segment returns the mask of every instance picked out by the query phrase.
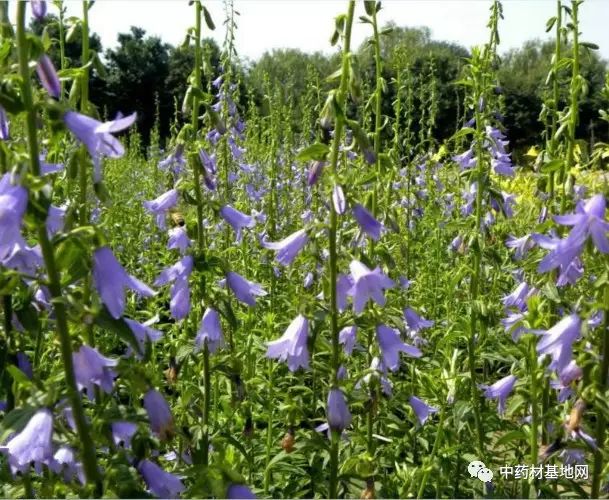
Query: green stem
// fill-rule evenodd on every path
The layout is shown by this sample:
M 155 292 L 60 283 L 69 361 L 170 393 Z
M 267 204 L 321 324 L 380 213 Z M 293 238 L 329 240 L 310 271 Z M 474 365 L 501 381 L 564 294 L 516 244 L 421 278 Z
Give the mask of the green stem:
M 202 418 L 203 435 L 202 438 L 202 466 L 207 467 L 209 463 L 209 434 L 211 399 L 211 376 L 210 371 L 209 348 L 206 342 L 202 353 L 203 361 L 203 376 L 204 396 Z M 203 206 L 200 171 L 196 160 L 193 159 L 192 163 L 194 175 L 194 181 L 195 196 L 197 205 L 196 209 L 197 215 L 197 249 L 200 257 L 204 253 Z M 193 88 L 199 88 L 201 81 L 201 32 L 202 8 L 200 0 L 196 0 L 194 4 L 195 6 L 195 31 L 194 36 L 195 40 L 194 63 L 194 77 Z M 198 131 L 199 119 L 199 101 L 196 95 L 193 98 L 191 120 L 193 135 L 195 139 Z
M 72 358 L 72 349 L 66 308 L 61 288 L 59 273 L 56 264 L 53 248 L 48 238 L 46 228 L 43 224 L 38 230 L 38 237 L 48 277 L 48 286 L 52 299 L 57 333 L 60 341 L 61 353 L 68 395 L 81 446 L 84 470 L 88 482 L 93 482 L 96 486 L 95 496 L 101 497 L 103 490 L 96 457 L 94 444 L 89 431 L 76 383 Z M 39 152 L 38 148 L 35 109 L 33 104 L 28 56 L 28 45 L 25 28 L 25 18 L 26 2 L 17 2 L 17 37 L 19 64 L 22 88 L 22 98 L 26 114 L 27 136 L 31 173 L 35 176 L 40 176 Z
M 529 350 L 530 384 L 531 423 L 530 436 L 530 463 L 535 465 L 538 461 L 538 443 L 539 423 L 538 400 L 538 378 L 537 374 L 538 368 L 536 345 L 537 337 L 531 339 Z M 532 491 L 537 491 L 534 487 Z
M 572 73 L 570 87 L 570 115 L 568 125 L 568 134 L 569 132 L 566 160 L 561 169 L 562 190 L 561 207 L 561 213 L 565 213 L 567 198 L 567 180 L 570 175 L 567 169 L 571 169 L 574 165 L 575 142 L 576 138 L 576 130 L 579 120 L 579 111 L 578 100 L 581 90 L 579 83 L 580 73 L 579 42 L 579 34 L 578 11 L 580 0 L 572 0 L 571 5 L 571 15 L 573 39 L 572 54 Z
M 340 353 L 338 323 L 338 315 L 336 291 L 337 275 L 337 214 L 333 203 L 331 205 L 329 231 L 329 262 L 328 260 L 330 279 L 330 318 L 332 349 L 331 365 L 332 369 L 332 386 L 338 386 L 338 371 L 340 364 Z M 349 80 L 350 52 L 351 36 L 355 5 L 355 0 L 350 0 L 344 30 L 341 78 L 340 85 L 337 97 L 338 106 L 344 111 Z M 338 457 L 340 437 L 340 432 L 332 430 L 331 434 L 330 469 L 329 498 L 336 498 L 338 490 Z M 344 127 L 344 118 L 337 116 L 330 158 L 330 171 L 334 180 L 337 172 L 340 145 Z
M 475 348 L 478 317 L 478 307 L 479 285 L 481 273 L 482 247 L 482 235 L 480 235 L 482 218 L 482 205 L 485 179 L 484 164 L 484 158 L 482 142 L 483 133 L 482 126 L 482 115 L 476 105 L 476 135 L 477 165 L 476 224 L 475 229 L 477 236 L 477 243 L 472 247 L 473 259 L 473 274 L 470 284 L 470 306 L 471 310 L 470 323 L 470 335 L 468 341 L 468 360 L 470 375 L 471 402 L 473 407 L 477 437 L 478 452 L 482 460 L 484 456 L 484 433 L 481 420 L 480 409 L 480 396 L 476 381 L 476 359 Z M 476 95 L 477 103 L 480 95 Z
M 425 490 L 426 485 L 431 469 L 434 459 L 438 451 L 443 435 L 443 426 L 445 418 L 446 406 L 443 406 L 440 415 L 439 424 L 438 428 L 430 456 L 418 491 L 417 498 L 422 498 Z
M 596 433 L 595 431 L 597 448 L 594 457 L 594 467 L 592 481 L 591 498 L 598 498 L 600 491 L 600 485 L 602 477 L 603 461 L 603 453 L 605 440 L 606 426 L 606 417 L 601 407 L 597 409 Z M 603 397 L 609 386 L 609 288 L 607 284 L 604 289 L 604 302 L 605 306 L 604 317 L 604 326 L 602 330 L 602 360 L 601 367 L 598 373 L 598 393 L 600 397 Z

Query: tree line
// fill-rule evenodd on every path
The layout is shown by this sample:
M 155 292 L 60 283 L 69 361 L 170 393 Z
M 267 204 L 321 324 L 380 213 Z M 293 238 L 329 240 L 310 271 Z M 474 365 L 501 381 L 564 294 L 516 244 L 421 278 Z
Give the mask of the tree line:
M 138 131 L 146 144 L 157 119 L 161 139 L 168 138 L 185 94 L 194 59 L 194 50 L 191 45 L 172 46 L 158 37 L 147 35 L 144 29 L 133 26 L 129 32 L 119 34 L 117 47 L 104 49 L 98 35 L 92 32 L 89 43 L 92 50 L 103 56 L 103 67 L 93 67 L 91 79 L 91 100 L 101 114 L 112 118 L 116 113 L 138 111 Z M 389 23 L 383 31 L 384 78 L 387 83 L 395 81 L 396 73 L 407 65 L 415 88 L 428 82 L 432 68 L 436 95 L 437 112 L 434 136 L 441 140 L 451 136 L 467 117 L 462 105 L 462 91 L 456 83 L 470 52 L 459 44 L 433 40 L 429 28 L 405 28 Z M 554 48 L 554 41 L 532 40 L 504 54 L 497 72 L 504 104 L 503 119 L 512 144 L 518 148 L 534 145 L 544 130 L 539 118 L 545 89 L 544 82 L 549 69 Z M 323 88 L 326 79 L 339 65 L 337 56 L 318 53 L 309 54 L 295 49 L 282 49 L 266 52 L 255 62 L 235 60 L 232 71 L 240 85 L 238 105 L 244 108 L 249 101 L 255 103 L 264 115 L 265 85 L 281 90 L 284 99 L 293 103 L 292 109 L 298 114 L 308 89 L 316 84 Z M 601 92 L 608 64 L 593 51 L 586 49 L 582 62 L 582 72 L 588 83 L 588 92 L 581 104 L 578 137 L 590 140 L 609 140 L 606 123 L 600 120 L 598 110 L 607 107 Z M 203 72 L 202 88 L 209 88 L 213 80 L 221 74 L 221 49 L 213 39 L 205 39 L 203 44 L 207 71 Z M 43 22 L 33 21 L 32 28 L 38 33 L 46 31 L 51 43 L 49 53 L 55 64 L 60 67 L 58 18 L 50 14 Z M 365 42 L 356 50 L 363 87 L 374 86 L 374 61 L 371 48 Z M 65 45 L 65 67 L 80 67 L 81 45 L 80 25 L 75 25 Z M 395 89 L 393 85 L 387 85 L 384 114 L 391 116 Z M 568 92 L 566 79 L 564 85 L 564 95 Z M 296 128 L 300 122 L 296 119 L 294 123 Z

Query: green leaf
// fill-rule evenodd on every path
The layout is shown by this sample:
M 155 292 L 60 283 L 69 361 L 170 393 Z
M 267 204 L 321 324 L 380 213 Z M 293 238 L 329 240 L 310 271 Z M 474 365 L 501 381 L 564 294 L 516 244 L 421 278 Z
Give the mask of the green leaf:
M 205 6 L 202 6 L 205 23 L 210 30 L 215 30 L 215 25 L 209 12 Z
M 580 45 L 587 48 L 591 50 L 599 50 L 599 46 L 597 44 L 589 42 L 580 42 Z
M 546 28 L 545 31 L 548 32 L 552 29 L 557 20 L 556 16 L 554 16 L 549 19 L 546 24 Z
M 326 159 L 329 149 L 327 145 L 320 143 L 316 143 L 309 146 L 304 149 L 297 155 L 296 160 L 299 161 L 304 162 L 312 160 L 322 161 Z
M 555 159 L 546 163 L 541 166 L 541 172 L 544 173 L 549 173 L 557 171 L 561 169 L 561 168 L 564 164 L 564 160 L 562 159 Z

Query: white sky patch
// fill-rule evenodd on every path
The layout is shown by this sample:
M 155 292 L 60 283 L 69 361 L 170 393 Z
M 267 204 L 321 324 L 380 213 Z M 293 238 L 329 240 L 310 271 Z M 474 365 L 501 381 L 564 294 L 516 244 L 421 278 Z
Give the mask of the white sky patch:
M 306 52 L 320 51 L 330 54 L 333 49 L 329 43 L 335 16 L 346 11 L 347 0 L 235 0 L 235 9 L 241 13 L 237 18 L 236 46 L 240 56 L 255 60 L 266 51 L 276 48 L 296 48 Z M 488 38 L 487 25 L 491 0 L 385 0 L 379 16 L 380 24 L 393 20 L 397 25 L 413 27 L 429 26 L 433 39 L 459 43 L 467 48 L 485 43 Z M 90 28 L 101 36 L 104 49 L 116 46 L 117 33 L 128 32 L 131 25 L 143 27 L 149 35 L 156 35 L 172 45 L 179 45 L 184 39 L 187 28 L 194 24 L 194 8 L 185 0 L 98 0 L 90 11 Z M 545 23 L 556 11 L 556 0 L 503 0 L 505 18 L 499 25 L 501 41 L 500 52 L 521 46 L 524 41 L 535 38 L 546 39 L 552 36 L 545 33 Z M 600 55 L 609 60 L 609 31 L 605 25 L 609 15 L 609 0 L 586 0 L 580 7 L 582 40 L 595 43 L 600 46 Z M 221 45 L 224 38 L 224 6 L 222 0 L 203 0 L 216 23 L 216 30 L 210 35 Z M 370 35 L 370 26 L 356 22 L 353 32 L 354 43 L 356 47 Z M 76 0 L 67 0 L 68 15 L 81 15 L 82 2 Z M 357 2 L 356 18 L 364 14 L 363 2 Z M 55 8 L 49 3 L 49 11 L 56 12 Z M 204 37 L 211 33 L 204 27 Z

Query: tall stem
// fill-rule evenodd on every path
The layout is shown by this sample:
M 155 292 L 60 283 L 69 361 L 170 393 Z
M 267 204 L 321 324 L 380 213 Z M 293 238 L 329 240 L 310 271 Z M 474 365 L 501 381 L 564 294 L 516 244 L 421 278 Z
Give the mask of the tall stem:
M 570 105 L 569 109 L 570 113 L 568 125 L 568 141 L 566 162 L 562 167 L 562 186 L 561 213 L 564 213 L 566 209 L 567 193 L 567 184 L 568 172 L 574 165 L 576 130 L 579 120 L 579 108 L 578 101 L 581 90 L 580 74 L 579 41 L 579 34 L 578 11 L 581 0 L 572 0 L 571 5 L 571 15 L 573 39 L 572 52 L 572 74 L 570 86 Z
M 338 371 L 340 363 L 340 353 L 338 323 L 337 295 L 336 291 L 337 277 L 337 215 L 335 207 L 331 203 L 329 233 L 329 263 L 330 285 L 330 319 L 332 346 L 331 364 L 332 368 L 332 385 L 336 386 L 338 382 Z M 355 5 L 355 0 L 350 0 L 344 31 L 341 77 L 340 86 L 336 98 L 339 107 L 344 110 L 346 101 L 349 76 L 351 35 Z M 337 498 L 338 484 L 338 459 L 340 432 L 332 429 L 331 436 L 329 498 Z M 330 169 L 333 179 L 337 171 L 340 145 L 344 128 L 344 122 L 342 117 L 337 117 L 331 151 Z
M 103 493 L 102 484 L 97 464 L 94 444 L 89 431 L 79 393 L 76 384 L 72 356 L 72 349 L 65 304 L 62 295 L 59 273 L 56 264 L 53 248 L 48 238 L 46 228 L 43 224 L 38 230 L 38 238 L 48 277 L 48 287 L 51 294 L 57 332 L 60 342 L 61 353 L 68 395 L 81 446 L 84 469 L 87 481 L 95 483 L 96 487 L 95 495 L 100 497 Z M 32 95 L 28 56 L 28 45 L 25 28 L 25 18 L 26 2 L 17 2 L 17 37 L 19 66 L 22 88 L 22 98 L 26 113 L 27 139 L 31 173 L 36 176 L 40 175 L 39 153 L 37 139 L 36 118 Z
M 597 410 L 597 418 L 595 435 L 597 446 L 594 457 L 594 467 L 592 481 L 591 499 L 599 497 L 603 465 L 603 454 L 607 422 L 602 407 Z M 600 370 L 598 373 L 598 394 L 603 395 L 609 387 L 609 285 L 605 285 L 604 292 L 604 303 L 605 307 L 604 314 L 604 323 L 602 331 L 602 361 Z
M 202 416 L 202 425 L 203 429 L 202 444 L 202 465 L 206 467 L 209 462 L 209 434 L 211 399 L 211 385 L 209 355 L 209 348 L 206 342 L 203 351 L 203 376 L 204 396 Z M 193 88 L 199 88 L 201 81 L 201 32 L 202 8 L 200 0 L 196 0 L 194 4 L 195 6 L 195 28 L 194 77 Z M 200 255 L 204 252 L 203 207 L 200 172 L 198 165 L 193 161 L 193 169 L 195 180 L 194 185 L 197 208 L 197 248 Z M 193 98 L 191 120 L 193 135 L 195 139 L 198 131 L 199 121 L 199 102 L 196 92 Z

